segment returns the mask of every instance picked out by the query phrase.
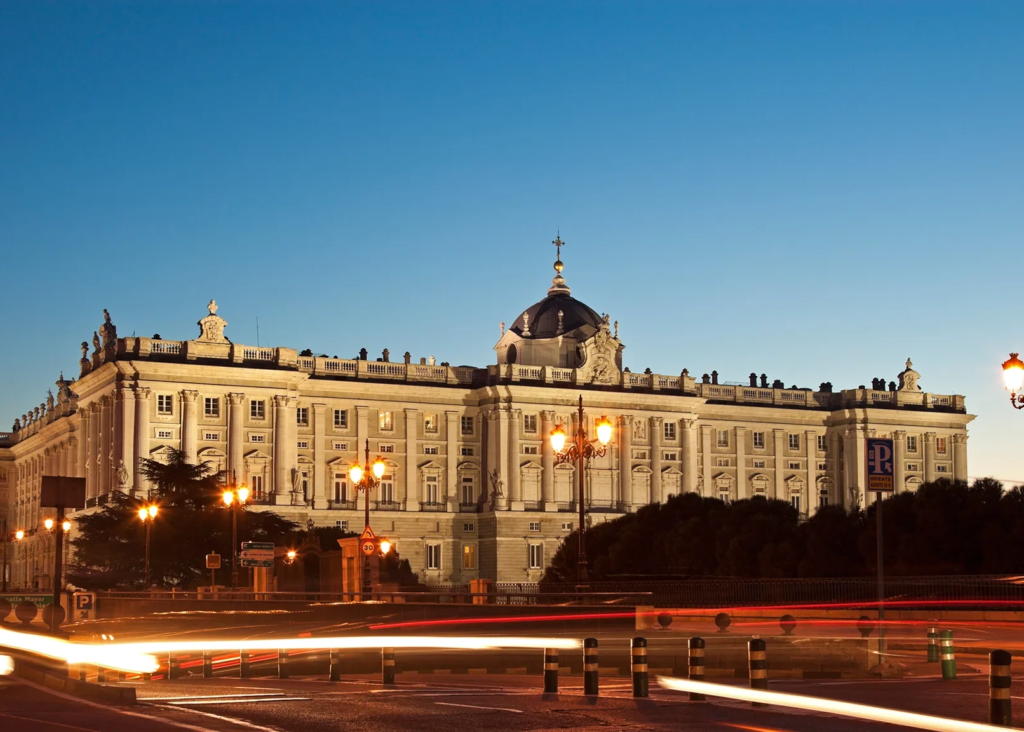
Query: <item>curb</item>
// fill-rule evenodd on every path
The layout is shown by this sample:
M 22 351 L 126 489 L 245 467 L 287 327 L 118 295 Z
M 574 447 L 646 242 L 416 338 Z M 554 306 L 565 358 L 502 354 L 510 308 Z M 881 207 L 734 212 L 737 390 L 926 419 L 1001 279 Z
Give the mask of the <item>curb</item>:
M 127 706 L 136 704 L 136 689 L 132 687 L 126 687 L 106 686 L 89 682 L 84 682 L 37 668 L 23 662 L 16 665 L 15 675 L 44 687 L 86 700 Z

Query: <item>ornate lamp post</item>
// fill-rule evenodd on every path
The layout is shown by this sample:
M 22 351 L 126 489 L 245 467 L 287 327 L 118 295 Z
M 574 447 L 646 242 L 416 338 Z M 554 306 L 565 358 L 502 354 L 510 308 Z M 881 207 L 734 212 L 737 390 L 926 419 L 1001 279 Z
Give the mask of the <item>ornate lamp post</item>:
M 58 536 L 54 531 L 56 524 L 55 520 L 48 517 L 43 521 L 44 527 L 52 539 L 55 559 L 55 567 L 54 586 L 55 592 L 63 589 L 63 557 L 65 542 L 70 531 L 71 525 L 70 520 L 63 520 L 61 526 L 62 532 L 58 541 Z M 23 535 L 22 531 L 17 532 Z
M 145 527 L 145 553 L 144 576 L 144 588 L 148 591 L 150 587 L 150 565 L 151 527 L 158 513 L 158 506 L 153 504 L 146 507 L 140 507 L 138 511 L 139 518 L 143 523 Z
M 1021 392 L 1024 387 L 1024 362 L 1018 358 L 1019 353 L 1010 353 L 1010 358 L 1002 364 L 1004 382 L 1006 390 L 1010 392 L 1010 399 L 1011 403 L 1016 409 L 1020 409 L 1024 408 L 1024 393 Z
M 2 572 L 2 592 L 7 592 L 8 588 L 8 578 L 7 580 L 8 569 L 7 548 L 8 544 L 17 541 L 21 541 L 24 537 L 24 530 L 19 530 L 15 532 L 9 533 L 7 529 L 7 520 L 4 518 L 3 527 L 3 531 L 0 537 L 3 543 L 3 562 L 0 566 L 0 572 Z
M 365 445 L 365 463 L 362 467 L 357 462 L 350 467 L 349 476 L 354 489 L 365 492 L 365 528 L 370 529 L 369 506 L 369 492 L 380 484 L 380 479 L 384 475 L 386 468 L 384 461 L 379 455 L 371 465 L 369 458 L 369 440 L 367 439 Z M 368 595 L 372 593 L 370 558 L 369 554 L 364 553 L 362 585 L 362 595 Z
M 239 576 L 238 560 L 237 521 L 238 511 L 244 506 L 249 496 L 249 490 L 244 484 L 236 488 L 233 474 L 231 486 L 223 493 L 223 500 L 226 506 L 230 509 L 232 517 L 232 571 L 231 580 L 233 589 L 238 588 Z
M 581 588 L 585 588 L 588 582 L 588 573 L 585 546 L 585 463 L 593 457 L 603 457 L 606 453 L 606 446 L 611 440 L 613 428 L 610 420 L 603 415 L 596 424 L 597 440 L 590 440 L 587 434 L 582 394 L 579 398 L 578 413 L 578 425 L 575 433 L 567 444 L 567 434 L 560 425 L 551 432 L 550 438 L 557 464 L 577 462 L 579 523 L 578 536 L 577 584 Z

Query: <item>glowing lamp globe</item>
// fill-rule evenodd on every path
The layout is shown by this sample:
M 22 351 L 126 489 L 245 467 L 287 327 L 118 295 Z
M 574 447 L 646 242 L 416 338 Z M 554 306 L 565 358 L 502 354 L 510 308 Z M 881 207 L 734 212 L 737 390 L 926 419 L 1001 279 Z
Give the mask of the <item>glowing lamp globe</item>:
M 149 516 L 153 518 L 157 517 L 158 511 L 158 506 L 154 504 L 149 506 L 148 511 Z
M 144 508 L 140 508 L 138 512 L 138 513 L 140 520 L 144 521 L 146 520 L 148 515 L 148 511 Z
M 25 534 L 24 530 L 18 529 L 15 534 L 15 538 L 19 541 L 23 539 Z
M 50 518 L 46 518 L 44 522 L 44 526 L 48 531 L 53 529 L 54 524 L 54 520 Z
M 64 532 L 69 532 L 71 527 L 71 522 L 66 520 L 62 523 L 62 528 Z
M 237 492 L 238 498 L 240 503 L 246 503 L 250 492 L 247 486 L 243 485 L 238 488 Z
M 375 477 L 379 479 L 384 475 L 386 470 L 386 466 L 382 458 L 378 457 L 374 462 L 372 466 L 372 470 Z
M 229 491 L 225 491 L 223 495 L 223 500 L 225 505 L 230 506 L 234 500 L 234 496 L 233 492 Z
M 354 465 L 350 468 L 349 475 L 350 479 L 353 484 L 357 484 L 361 483 L 363 476 L 363 469 L 358 465 Z
M 606 417 L 602 417 L 597 423 L 596 427 L 598 439 L 602 445 L 606 445 L 611 441 L 612 433 L 612 422 Z
M 1011 353 L 1010 358 L 1002 364 L 1004 381 L 1006 390 L 1014 394 L 1020 392 L 1024 386 L 1024 363 L 1018 357 L 1019 353 Z
M 386 555 L 388 554 L 392 546 L 390 541 L 386 539 L 382 539 L 379 545 L 381 554 Z
M 557 426 L 550 434 L 550 439 L 552 447 L 555 453 L 561 453 L 565 446 L 566 438 L 566 434 L 564 430 L 561 426 Z

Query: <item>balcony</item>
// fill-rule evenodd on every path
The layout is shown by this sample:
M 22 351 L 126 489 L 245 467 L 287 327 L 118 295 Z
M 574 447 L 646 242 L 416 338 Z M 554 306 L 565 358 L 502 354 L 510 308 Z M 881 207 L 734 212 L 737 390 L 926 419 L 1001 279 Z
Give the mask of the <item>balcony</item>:
M 374 509 L 379 510 L 398 511 L 402 510 L 402 505 L 400 502 L 392 501 L 374 501 Z
M 543 511 L 543 503 L 540 501 L 524 501 L 524 511 Z
M 358 508 L 357 501 L 353 499 L 354 500 L 329 500 L 328 503 L 330 509 L 343 510 L 355 510 Z
M 459 513 L 478 513 L 481 511 L 481 507 L 479 503 L 474 502 L 472 503 L 459 503 Z
M 420 502 L 420 510 L 424 512 L 447 512 L 447 504 L 442 502 Z

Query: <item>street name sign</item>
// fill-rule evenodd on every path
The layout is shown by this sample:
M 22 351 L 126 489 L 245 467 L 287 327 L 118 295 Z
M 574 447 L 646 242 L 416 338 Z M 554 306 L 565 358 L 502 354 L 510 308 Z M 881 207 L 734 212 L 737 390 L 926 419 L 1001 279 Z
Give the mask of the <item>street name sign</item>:
M 240 554 L 240 565 L 243 567 L 258 567 L 269 568 L 274 566 L 274 561 L 275 555 L 274 544 L 270 542 L 244 542 L 242 545 L 242 550 Z
M 894 445 L 891 439 L 868 438 L 866 441 L 867 445 L 867 490 L 875 492 L 894 492 Z

